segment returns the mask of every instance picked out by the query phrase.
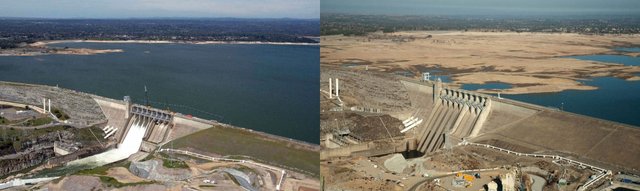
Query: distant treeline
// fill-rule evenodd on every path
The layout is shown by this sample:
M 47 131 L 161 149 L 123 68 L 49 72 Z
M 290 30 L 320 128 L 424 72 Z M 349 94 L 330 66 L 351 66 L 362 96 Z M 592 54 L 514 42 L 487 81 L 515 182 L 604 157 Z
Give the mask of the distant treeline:
M 612 16 L 600 16 L 578 17 L 563 16 L 547 17 L 500 17 L 478 16 L 403 16 L 369 15 L 331 14 L 321 14 L 321 35 L 335 35 L 339 34 L 348 35 L 364 35 L 368 33 L 377 31 L 388 32 L 416 30 L 454 30 L 463 31 L 467 30 L 482 31 L 493 31 L 497 32 L 501 31 L 524 32 L 561 32 L 595 34 L 635 34 L 640 32 L 640 17 Z
M 15 48 L 21 44 L 44 40 L 62 40 L 79 39 L 102 40 L 163 40 L 186 41 L 253 41 L 276 42 L 313 43 L 317 41 L 304 36 L 319 36 L 319 19 L 313 19 L 183 19 L 36 19 L 0 18 L 0 48 Z

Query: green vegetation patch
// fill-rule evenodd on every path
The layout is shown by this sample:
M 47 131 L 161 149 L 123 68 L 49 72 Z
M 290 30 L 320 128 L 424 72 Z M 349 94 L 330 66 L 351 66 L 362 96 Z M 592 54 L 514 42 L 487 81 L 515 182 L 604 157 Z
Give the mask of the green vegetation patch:
M 128 169 L 130 165 L 131 162 L 126 160 L 122 160 L 122 161 L 106 165 L 100 166 L 94 168 L 88 169 L 84 169 L 77 172 L 74 174 L 81 175 L 107 175 L 107 171 L 111 168 L 116 167 L 123 167 Z
M 242 165 L 238 165 L 234 167 L 234 169 L 247 173 L 259 174 L 255 171 L 255 170 L 249 167 Z
M 116 179 L 112 177 L 106 176 L 99 176 L 100 179 L 104 186 L 111 187 L 119 188 L 128 186 L 143 185 L 149 184 L 153 184 L 156 182 L 151 181 L 147 181 L 128 183 L 124 183 L 120 182 Z
M 0 128 L 0 133 L 2 141 L 0 143 L 0 147 L 6 147 L 9 143 L 17 151 L 21 151 L 23 142 L 32 140 L 36 138 L 41 135 L 73 127 L 55 126 L 53 127 L 44 128 L 36 129 L 24 129 L 11 127 L 9 128 Z
M 63 112 L 59 109 L 57 108 L 53 108 L 52 112 L 57 118 L 61 120 L 65 120 L 69 119 L 69 116 Z
M 7 124 L 11 122 L 7 119 L 1 116 L 0 117 L 0 124 Z
M 99 167 L 88 169 L 84 169 L 77 172 L 76 174 L 81 175 L 107 175 L 107 172 L 109 168 L 112 168 L 109 166 L 99 166 Z
M 92 127 L 78 129 L 75 133 L 75 139 L 83 144 L 96 141 L 96 139 L 99 141 L 105 141 L 104 137 L 103 132 L 100 128 L 95 126 L 90 126 Z
M 188 166 L 184 161 L 178 160 L 166 159 L 162 159 L 163 161 L 163 166 L 167 168 L 188 168 Z
M 172 145 L 177 149 L 190 148 L 196 150 L 223 155 L 231 155 L 248 156 L 254 160 L 278 166 L 285 166 L 291 169 L 299 169 L 313 174 L 310 175 L 318 176 L 319 172 L 319 153 L 317 152 L 304 149 L 299 149 L 285 141 L 269 139 L 261 135 L 238 129 L 215 126 L 175 140 L 165 145 Z
M 53 121 L 51 118 L 47 117 L 43 117 L 43 118 L 30 119 L 25 122 L 24 125 L 27 126 L 37 126 L 49 124 Z

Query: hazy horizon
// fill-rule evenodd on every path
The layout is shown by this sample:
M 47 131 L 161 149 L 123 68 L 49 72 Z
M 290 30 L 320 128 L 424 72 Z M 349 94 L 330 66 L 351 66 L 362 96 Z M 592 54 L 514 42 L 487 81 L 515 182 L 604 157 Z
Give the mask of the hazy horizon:
M 640 15 L 640 1 L 628 0 L 613 0 L 609 1 L 591 0 L 568 0 L 564 1 L 544 0 L 535 1 L 525 0 L 486 0 L 482 1 L 472 0 L 408 0 L 404 1 L 382 0 L 321 0 L 321 13 L 361 14 L 376 15 L 421 15 L 446 16 L 469 15 L 518 16 L 547 16 L 570 15 Z
M 124 19 L 147 18 L 218 18 L 277 19 L 281 18 L 304 19 L 317 19 L 320 15 L 320 0 L 245 0 L 241 1 L 225 0 L 185 0 L 181 1 L 159 0 L 94 0 L 90 1 L 74 0 L 43 1 L 33 0 L 9 1 L 11 0 L 0 0 L 2 7 L 0 7 L 0 17 L 5 18 L 42 18 L 65 19 L 74 19 L 78 18 L 87 19 Z
M 0 19 L 30 19 L 37 20 L 41 19 L 45 20 L 49 19 L 56 20 L 72 20 L 76 19 L 99 20 L 112 20 L 110 19 L 117 20 L 152 20 L 157 19 L 162 20 L 166 19 L 167 20 L 174 20 L 172 19 L 179 20 L 183 19 L 190 20 L 227 20 L 225 19 L 234 20 L 319 20 L 321 17 L 313 18 L 303 18 L 281 17 L 275 17 L 271 18 L 267 17 L 164 17 L 160 16 L 156 17 L 102 17 L 98 18 L 92 17 L 20 17 L 4 16 L 0 16 Z

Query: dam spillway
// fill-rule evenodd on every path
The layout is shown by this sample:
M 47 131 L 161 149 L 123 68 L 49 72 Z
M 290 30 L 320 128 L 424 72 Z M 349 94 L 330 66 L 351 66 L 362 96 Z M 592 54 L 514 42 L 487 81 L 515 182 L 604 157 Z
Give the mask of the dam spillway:
M 118 143 L 115 148 L 99 154 L 84 158 L 69 162 L 67 165 L 80 165 L 99 166 L 125 159 L 140 150 L 145 142 L 149 142 L 151 144 L 156 144 L 165 140 L 169 131 L 172 126 L 171 121 L 174 117 L 171 113 L 161 110 L 139 105 L 132 105 L 127 101 L 126 108 L 127 110 L 124 117 L 127 121 L 125 126 L 122 131 L 118 131 L 119 136 L 116 136 L 116 142 Z
M 66 165 L 80 165 L 99 166 L 111 163 L 128 158 L 131 155 L 138 151 L 142 143 L 143 139 L 142 139 L 146 132 L 149 124 L 146 124 L 141 120 L 136 119 L 134 124 L 129 128 L 128 127 L 128 132 L 122 142 L 118 146 L 118 147 L 99 154 L 88 157 L 70 162 Z
M 488 115 L 491 108 L 491 99 L 485 96 L 464 90 L 442 87 L 442 83 L 439 79 L 433 86 L 433 109 L 427 117 L 426 125 L 419 129 L 416 137 L 418 141 L 417 150 L 423 153 L 428 153 L 433 152 L 444 146 L 446 142 L 453 139 L 460 140 L 466 137 L 472 137 L 477 135 Z

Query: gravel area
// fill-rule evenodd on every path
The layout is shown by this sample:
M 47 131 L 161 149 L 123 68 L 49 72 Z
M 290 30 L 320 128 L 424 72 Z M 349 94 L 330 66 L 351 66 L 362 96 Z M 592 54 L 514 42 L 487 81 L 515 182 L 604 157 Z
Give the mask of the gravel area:
M 40 106 L 42 105 L 42 99 L 47 98 L 51 99 L 51 108 L 59 108 L 71 118 L 67 121 L 74 125 L 80 127 L 99 122 L 106 121 L 106 119 L 97 103 L 95 101 L 89 94 L 61 88 L 41 85 L 36 85 L 8 82 L 0 82 L 0 100 Z
M 406 110 L 411 104 L 407 90 L 401 82 L 391 76 L 371 71 L 351 71 L 347 69 L 325 67 L 321 67 L 321 78 L 320 82 L 322 90 L 329 91 L 329 78 L 333 79 L 338 78 L 340 81 L 340 97 L 345 102 L 347 107 L 356 106 L 370 108 L 380 109 L 384 112 L 394 112 Z M 331 108 L 323 108 L 322 109 L 328 110 Z

